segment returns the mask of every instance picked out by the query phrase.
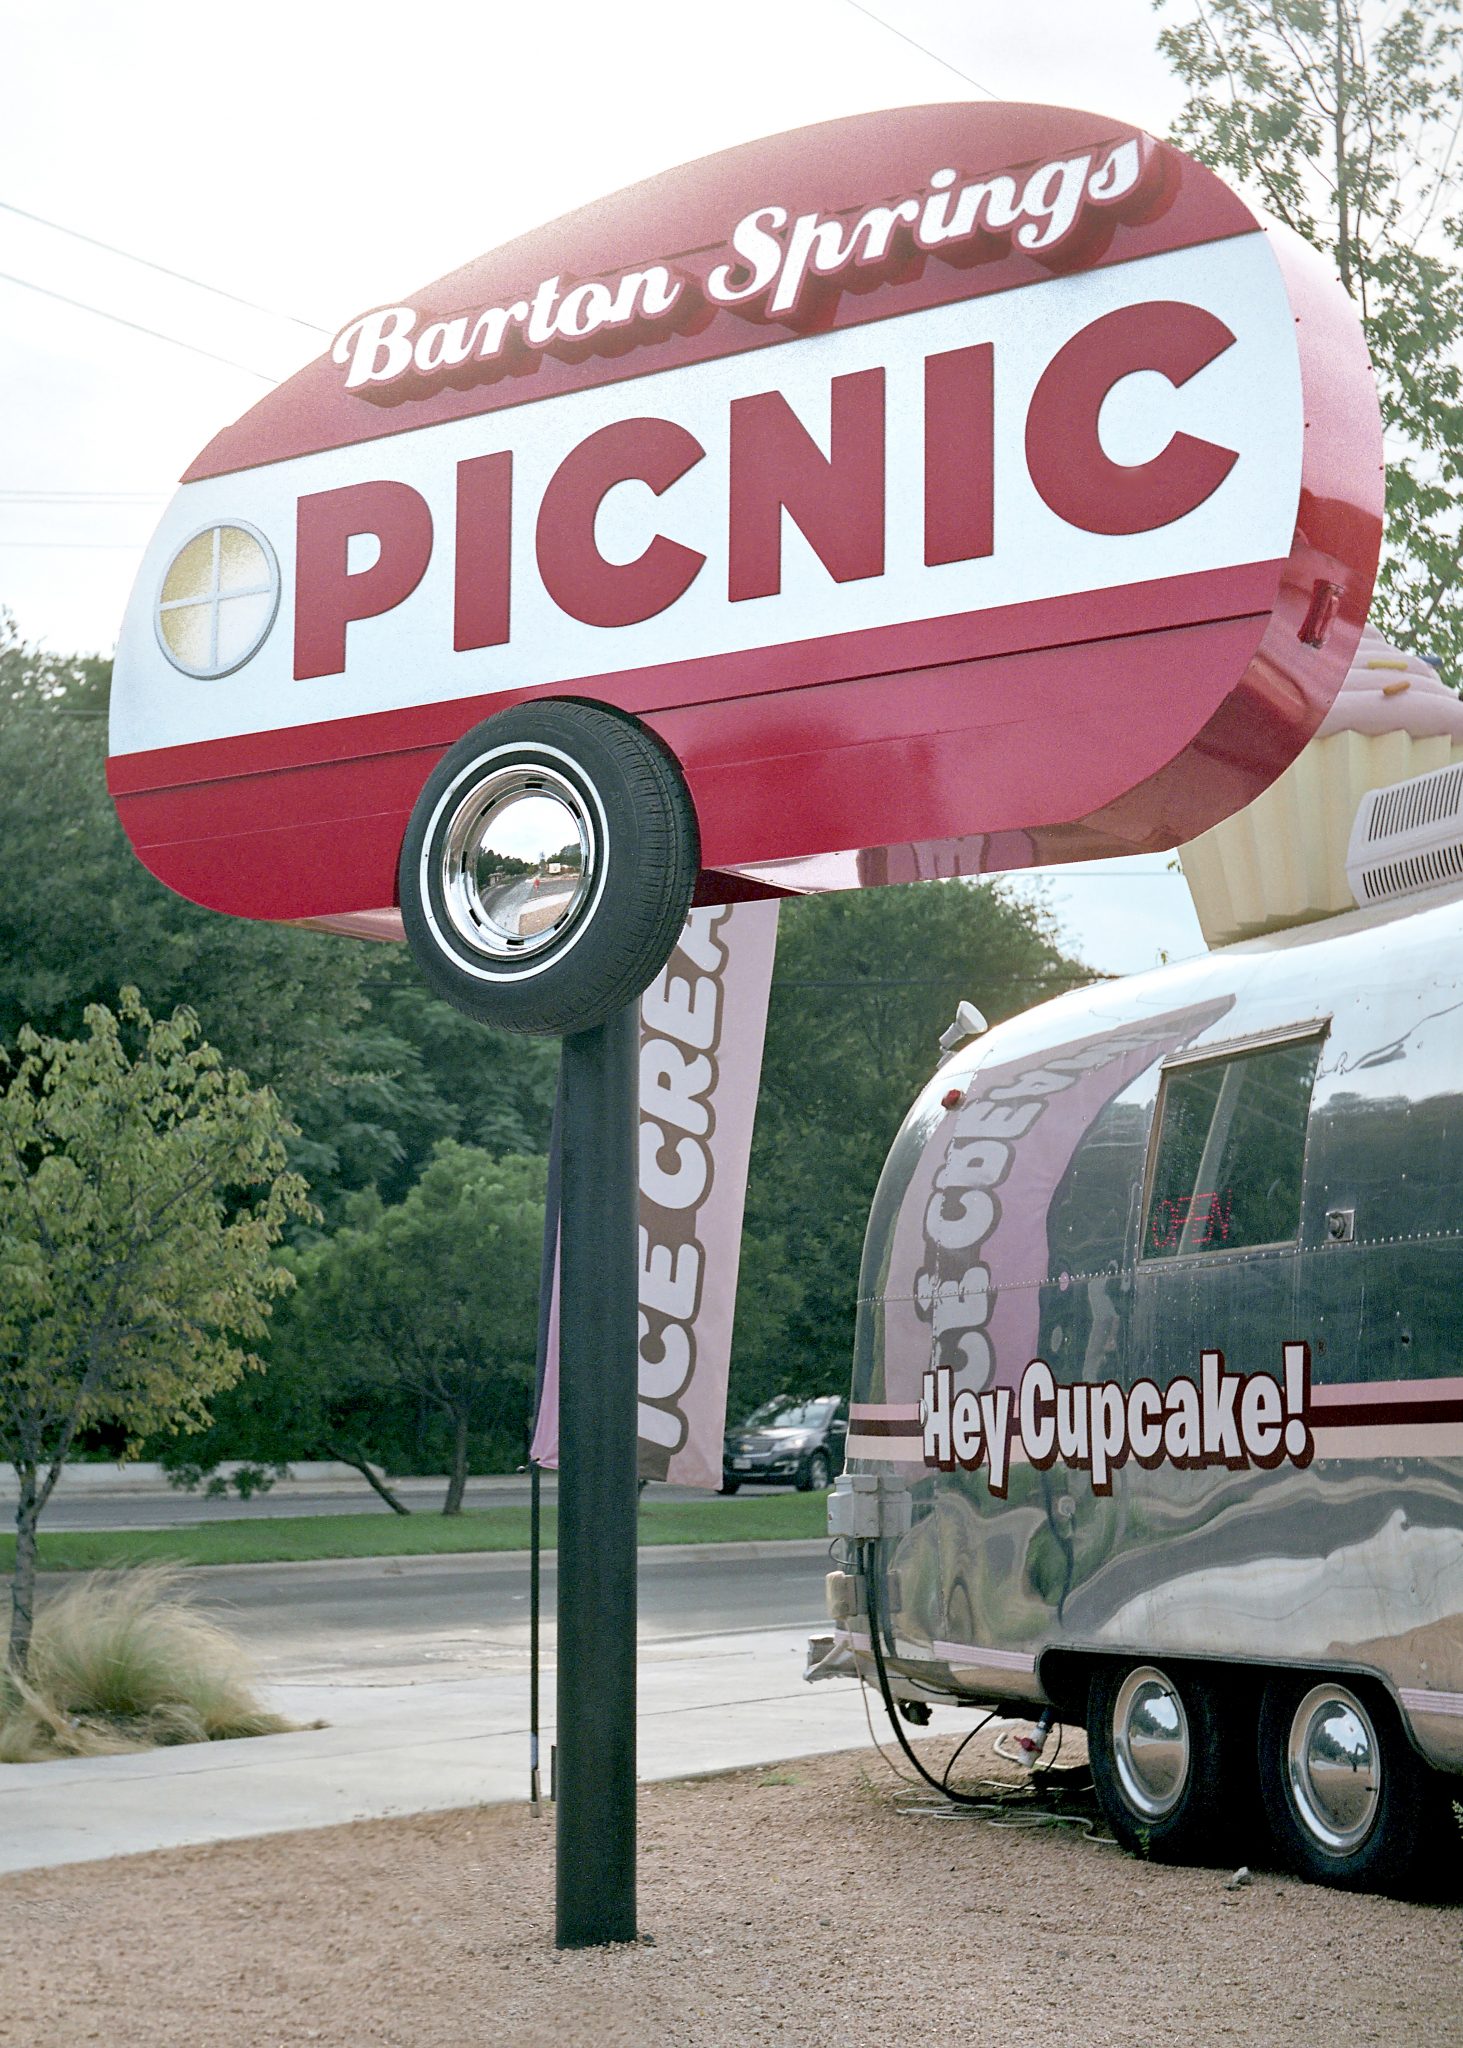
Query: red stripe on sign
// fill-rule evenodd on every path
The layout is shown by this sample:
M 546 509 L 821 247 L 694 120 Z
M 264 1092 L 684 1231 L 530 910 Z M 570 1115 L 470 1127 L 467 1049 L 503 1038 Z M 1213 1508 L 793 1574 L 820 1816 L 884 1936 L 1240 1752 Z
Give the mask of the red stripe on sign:
M 589 696 L 640 715 L 692 705 L 761 696 L 852 679 L 871 678 L 1264 614 L 1273 606 L 1284 563 L 1271 560 L 1092 592 L 647 667 L 582 676 L 532 689 L 460 698 L 169 747 L 112 755 L 107 780 L 114 796 L 428 748 L 442 751 L 481 719 L 518 702 L 564 695 Z M 1184 701 L 1203 716 L 1214 708 L 1186 693 Z M 992 704 L 986 712 L 993 722 L 1015 708 Z
M 1312 1404 L 1307 1415 L 1311 1425 L 1318 1429 L 1377 1427 L 1391 1425 L 1437 1425 L 1463 1422 L 1463 1397 L 1449 1400 L 1407 1400 L 1380 1401 L 1373 1399 L 1351 1402 L 1329 1402 L 1323 1405 Z
M 1221 680 L 1245 672 L 1266 622 L 1256 615 L 1192 626 L 648 713 L 647 721 L 681 762 L 700 823 L 703 866 L 710 871 L 850 849 L 863 886 L 898 879 L 888 847 L 955 862 L 962 872 L 1155 849 L 1188 840 L 1263 786 L 1295 751 L 1294 703 L 1276 720 L 1244 685 L 1220 700 L 1235 711 L 1216 783 L 1194 775 L 1190 756 L 1209 747 L 1218 722 L 1194 696 L 1165 690 L 1175 673 L 1201 670 L 1202 639 Z M 402 742 L 423 717 L 419 711 L 349 723 L 332 757 L 316 765 L 296 763 L 297 731 L 174 751 L 168 775 L 134 759 L 119 764 L 114 780 L 118 811 L 140 858 L 177 893 L 227 914 L 294 920 L 385 908 L 396 900 L 396 864 L 412 803 L 456 729 L 414 748 Z M 1117 725 L 1128 735 L 1121 752 L 1110 743 Z M 117 789 L 130 773 L 140 786 L 131 795 Z M 968 836 L 951 840 L 955 820 Z

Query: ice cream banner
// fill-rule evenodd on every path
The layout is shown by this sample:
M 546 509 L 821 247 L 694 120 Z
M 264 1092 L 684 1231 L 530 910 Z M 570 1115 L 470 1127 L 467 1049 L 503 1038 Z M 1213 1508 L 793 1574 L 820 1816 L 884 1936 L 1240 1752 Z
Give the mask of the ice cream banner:
M 720 1487 L 729 1366 L 748 1164 L 758 1094 L 777 927 L 777 903 L 760 901 L 692 910 L 668 964 L 642 996 L 640 1043 L 638 1294 L 639 1298 L 639 1476 L 716 1490 Z M 541 1466 L 558 1466 L 558 1268 L 555 1264 L 531 1457 Z

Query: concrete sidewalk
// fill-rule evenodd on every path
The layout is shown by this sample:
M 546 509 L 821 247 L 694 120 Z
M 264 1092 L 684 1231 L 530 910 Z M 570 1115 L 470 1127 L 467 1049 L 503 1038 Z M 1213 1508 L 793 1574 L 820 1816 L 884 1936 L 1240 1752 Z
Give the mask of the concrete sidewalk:
M 267 1687 L 269 1703 L 295 1721 L 325 1718 L 330 1726 L 281 1736 L 167 1749 L 136 1755 L 0 1767 L 0 1873 L 365 1819 L 527 1798 L 529 1771 L 527 1671 L 511 1670 L 480 1676 L 389 1685 L 285 1683 Z M 638 1773 L 643 1782 L 770 1763 L 869 1744 L 859 1685 L 850 1679 L 807 1685 L 801 1677 L 808 1631 L 781 1629 L 641 1645 Z M 555 1678 L 552 1663 L 545 1663 L 542 1786 L 547 1794 Z M 938 1709 L 933 1732 L 968 1728 L 969 1716 Z M 875 1728 L 885 1743 L 882 1708 L 874 1700 Z

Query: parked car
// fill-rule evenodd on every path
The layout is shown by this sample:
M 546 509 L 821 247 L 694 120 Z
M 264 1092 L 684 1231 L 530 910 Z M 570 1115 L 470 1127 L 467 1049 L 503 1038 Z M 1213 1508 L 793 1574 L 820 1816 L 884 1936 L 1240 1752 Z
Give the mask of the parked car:
M 832 1394 L 804 1400 L 780 1394 L 755 1409 L 739 1427 L 727 1430 L 724 1441 L 722 1493 L 735 1494 L 742 1483 L 792 1483 L 801 1491 L 826 1490 L 842 1470 L 848 1426 L 848 1402 Z

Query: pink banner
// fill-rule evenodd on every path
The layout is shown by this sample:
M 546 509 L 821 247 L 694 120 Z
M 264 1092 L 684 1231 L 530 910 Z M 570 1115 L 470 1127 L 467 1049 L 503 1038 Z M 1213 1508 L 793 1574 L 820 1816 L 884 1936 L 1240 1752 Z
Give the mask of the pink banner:
M 721 1483 L 728 1375 L 749 1156 L 759 1085 L 777 927 L 775 900 L 693 910 L 667 966 L 641 999 L 639 1173 L 639 1476 L 717 1491 Z M 531 1457 L 545 1467 L 558 1463 L 558 1270 L 550 1310 L 544 1381 Z
M 951 1369 L 954 1389 L 1015 1388 L 1037 1348 L 1041 1284 L 1049 1279 L 1048 1212 L 1079 1144 L 1098 1115 L 1139 1075 L 1210 1028 L 1233 1001 L 1226 997 L 1004 1062 L 978 1066 L 959 1104 L 939 1117 L 910 1179 L 895 1229 L 885 1296 L 884 1400 L 909 1405 L 920 1401 L 925 1373 L 942 1367 Z

